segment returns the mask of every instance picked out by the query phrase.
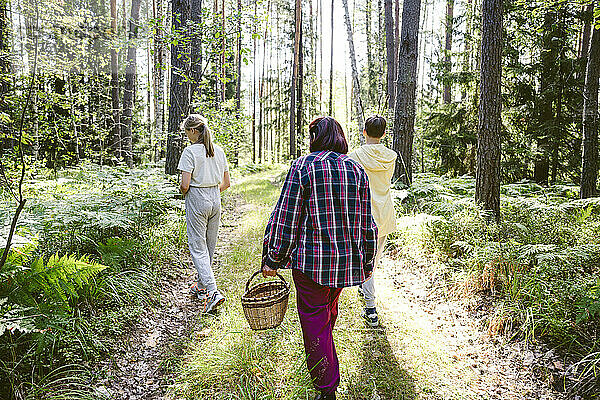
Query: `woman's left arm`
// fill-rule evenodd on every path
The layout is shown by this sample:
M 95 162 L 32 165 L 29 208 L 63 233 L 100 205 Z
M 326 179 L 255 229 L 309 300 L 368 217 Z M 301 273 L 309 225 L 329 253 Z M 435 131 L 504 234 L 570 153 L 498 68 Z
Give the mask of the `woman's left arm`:
M 371 205 L 371 194 L 366 173 L 363 172 L 363 185 L 361 185 L 361 215 L 363 238 L 364 255 L 365 259 L 364 268 L 366 275 L 370 275 L 374 267 L 375 256 L 377 249 L 377 244 L 378 230 L 372 214 Z
M 303 196 L 298 161 L 295 161 L 292 165 L 284 183 L 279 200 L 275 208 L 267 225 L 263 245 L 262 263 L 263 271 L 263 275 L 274 275 L 274 271 L 281 267 L 285 267 L 290 261 L 291 255 L 297 244 L 299 228 L 303 206 Z
M 184 196 L 188 192 L 191 181 L 191 173 L 189 172 L 182 171 L 182 177 L 180 185 L 180 191 Z

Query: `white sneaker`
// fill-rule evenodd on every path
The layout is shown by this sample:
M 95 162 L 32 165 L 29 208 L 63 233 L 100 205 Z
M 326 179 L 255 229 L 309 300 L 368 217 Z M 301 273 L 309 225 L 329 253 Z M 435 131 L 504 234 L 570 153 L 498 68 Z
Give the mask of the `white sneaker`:
M 208 313 L 216 308 L 225 301 L 225 297 L 217 290 L 207 296 L 208 297 L 204 307 L 203 313 Z

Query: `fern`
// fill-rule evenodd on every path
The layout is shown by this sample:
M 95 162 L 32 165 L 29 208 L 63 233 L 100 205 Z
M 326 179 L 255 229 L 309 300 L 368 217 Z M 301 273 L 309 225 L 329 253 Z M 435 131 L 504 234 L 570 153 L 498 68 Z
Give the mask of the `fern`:
M 87 285 L 89 285 L 94 276 L 106 269 L 106 266 L 90 261 L 87 255 L 79 258 L 72 255 L 65 255 L 60 258 L 57 254 L 50 257 L 46 263 L 40 258 L 33 262 L 28 273 L 23 276 L 21 283 L 23 289 L 29 293 L 43 293 L 45 300 L 64 307 L 70 309 L 79 297 L 79 291 Z

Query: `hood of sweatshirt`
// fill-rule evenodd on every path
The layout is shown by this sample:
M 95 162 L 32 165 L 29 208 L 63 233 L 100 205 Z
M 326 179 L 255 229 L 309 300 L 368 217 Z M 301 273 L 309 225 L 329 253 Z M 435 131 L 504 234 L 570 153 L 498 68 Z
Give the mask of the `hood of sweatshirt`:
M 355 150 L 353 153 L 365 170 L 376 172 L 381 171 L 386 171 L 394 168 L 394 164 L 397 157 L 397 153 L 382 144 L 370 144 L 368 145 L 364 145 Z

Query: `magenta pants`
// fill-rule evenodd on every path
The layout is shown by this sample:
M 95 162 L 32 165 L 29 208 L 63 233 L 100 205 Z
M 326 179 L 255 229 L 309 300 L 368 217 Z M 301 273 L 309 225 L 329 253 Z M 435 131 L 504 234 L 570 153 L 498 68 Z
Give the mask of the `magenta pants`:
M 338 313 L 338 299 L 342 290 L 341 288 L 332 288 L 323 286 L 315 282 L 299 270 L 294 269 L 292 273 L 296 291 L 298 313 L 303 334 L 304 345 L 307 358 L 307 366 L 316 389 L 324 393 L 335 393 L 340 381 L 339 364 L 333 338 L 332 333 Z

